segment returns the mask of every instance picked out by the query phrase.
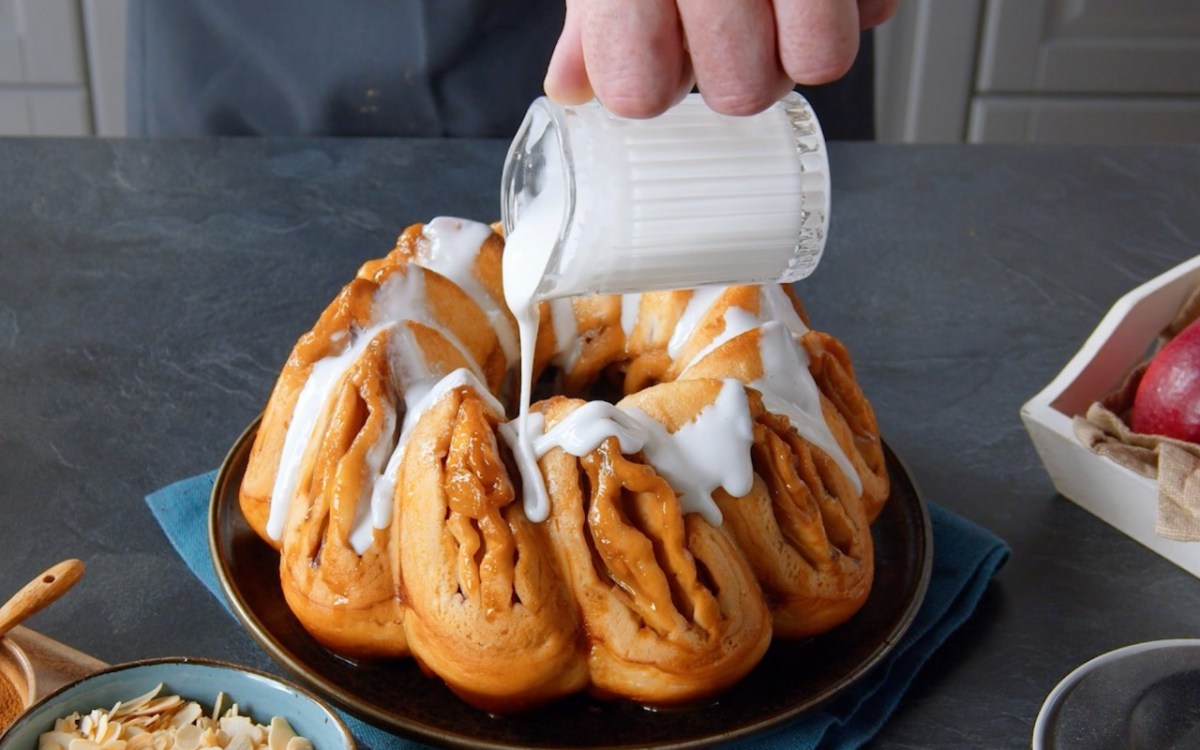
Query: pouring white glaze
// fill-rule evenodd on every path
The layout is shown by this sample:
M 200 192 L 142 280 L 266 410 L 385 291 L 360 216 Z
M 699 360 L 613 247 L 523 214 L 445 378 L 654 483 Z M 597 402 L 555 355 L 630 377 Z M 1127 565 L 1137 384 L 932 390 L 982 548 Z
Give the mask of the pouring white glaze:
M 540 301 L 549 300 L 558 344 L 553 363 L 570 369 L 581 351 L 569 294 L 587 291 L 622 293 L 621 324 L 627 338 L 634 333 L 642 292 L 683 286 L 696 288 L 671 337 L 667 353 L 675 360 L 726 284 L 802 278 L 819 262 L 828 222 L 828 170 L 820 128 L 800 97 L 790 96 L 762 118 L 723 118 L 710 112 L 694 96 L 656 121 L 622 122 L 591 106 L 566 114 L 543 100 L 536 101 L 512 146 L 505 169 L 502 204 L 507 240 L 503 260 L 503 300 L 518 323 L 515 333 L 501 305 L 476 279 L 472 262 L 490 230 L 487 225 L 441 216 L 423 229 L 418 263 L 456 283 L 481 309 L 495 329 L 509 366 L 520 366 L 519 413 L 499 429 L 511 448 L 522 479 L 525 513 L 534 522 L 546 519 L 550 502 L 537 460 L 555 446 L 580 457 L 615 436 L 624 454 L 642 451 L 681 496 L 684 508 L 718 524 L 722 517 L 711 495 L 719 486 L 736 497 L 749 491 L 753 478 L 749 447 L 753 437 L 743 385 L 725 380 L 717 400 L 673 434 L 638 410 L 625 412 L 605 402 L 589 402 L 546 433 L 541 414 L 529 415 Z M 501 418 L 504 410 L 483 384 L 478 368 L 444 374 L 431 372 L 405 321 L 433 327 L 472 364 L 462 344 L 424 311 L 423 276 L 415 266 L 398 281 L 379 289 L 370 328 L 352 331 L 340 351 L 314 364 L 298 398 L 286 436 L 269 512 L 268 534 L 278 540 L 286 521 L 288 500 L 295 494 L 305 446 L 330 397 L 358 357 L 377 336 L 387 336 L 395 386 L 404 394 L 404 418 L 384 413 L 382 434 L 367 454 L 368 471 L 377 476 L 357 506 L 350 542 L 361 555 L 370 546 L 374 532 L 391 524 L 392 495 L 409 433 L 421 415 L 449 390 L 470 385 Z M 764 286 L 761 315 L 733 307 L 724 313 L 724 331 L 691 359 L 696 364 L 727 341 L 758 327 L 763 375 L 753 383 L 770 411 L 787 416 L 800 434 L 830 455 L 857 486 L 859 478 L 822 417 L 819 390 L 807 370 L 807 355 L 797 339 L 806 329 L 784 294 L 771 283 Z

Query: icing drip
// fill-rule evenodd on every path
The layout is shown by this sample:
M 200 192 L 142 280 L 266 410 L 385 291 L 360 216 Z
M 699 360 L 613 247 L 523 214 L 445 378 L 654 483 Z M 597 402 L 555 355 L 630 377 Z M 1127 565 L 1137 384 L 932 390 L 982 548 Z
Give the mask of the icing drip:
M 548 433 L 534 440 L 536 456 L 543 457 L 552 447 L 559 447 L 574 456 L 581 457 L 597 449 L 602 442 L 609 437 L 617 437 L 622 454 L 632 454 L 642 449 L 648 437 L 640 424 L 615 406 L 604 401 L 591 401 L 578 408 L 561 421 Z
M 683 349 L 701 318 L 727 288 L 723 286 L 706 286 L 694 290 L 686 308 L 679 319 L 668 343 L 668 354 L 673 361 L 678 359 Z
M 454 347 L 471 366 L 470 379 L 502 415 L 503 410 L 482 384 L 483 378 L 474 360 L 458 338 L 430 316 L 425 301 L 424 269 L 410 265 L 405 272 L 390 275 L 378 289 L 372 301 L 370 320 L 378 322 L 365 330 L 351 329 L 349 342 L 342 351 L 314 363 L 297 399 L 285 437 L 268 511 L 267 533 L 274 541 L 281 538 L 285 527 L 289 504 L 297 489 L 302 461 L 316 424 L 347 373 L 373 339 L 380 335 L 388 335 L 389 357 L 393 378 L 405 396 L 407 411 L 405 425 L 412 418 L 417 395 L 429 389 L 440 375 L 430 371 L 407 323 L 411 321 L 435 331 Z M 350 541 L 360 555 L 369 547 L 372 535 L 371 528 L 387 528 L 391 520 L 390 493 L 386 499 L 379 496 L 380 488 L 364 485 L 364 494 L 356 506 Z M 388 454 L 392 455 L 396 438 L 395 414 L 387 414 L 380 438 L 368 451 L 367 460 L 376 471 Z M 343 337 L 330 336 L 336 342 Z
M 349 369 L 375 337 L 385 331 L 386 326 L 376 326 L 364 331 L 351 330 L 351 343 L 341 352 L 313 363 L 308 377 L 298 396 L 286 434 L 269 506 L 266 530 L 271 539 L 280 540 L 284 529 L 290 499 L 295 494 L 303 457 L 319 417 L 324 410 L 327 399 L 341 381 Z
M 455 349 L 480 380 L 486 380 L 474 358 L 458 337 L 430 315 L 425 302 L 425 268 L 409 265 L 404 273 L 394 273 L 385 280 L 375 295 L 372 306 L 371 319 L 375 321 L 383 321 L 392 328 L 408 322 L 413 322 L 430 329 L 438 334 Z M 423 368 L 423 354 L 417 358 Z
M 442 217 L 425 225 L 422 261 L 429 270 L 450 279 L 475 301 L 494 325 L 509 363 L 520 365 L 520 397 L 517 417 L 499 426 L 499 433 L 510 446 L 522 480 L 525 515 L 535 523 L 549 516 L 549 496 L 537 461 L 555 446 L 579 458 L 595 450 L 608 437 L 617 437 L 623 454 L 642 453 L 677 493 L 684 513 L 699 513 L 714 526 L 723 520 L 712 494 L 719 488 L 738 498 L 751 490 L 754 475 L 751 457 L 753 426 L 743 383 L 726 378 L 716 399 L 673 433 L 636 408 L 625 410 L 603 401 L 587 402 L 546 432 L 542 414 L 530 414 L 533 365 L 539 319 L 537 292 L 558 218 L 553 192 L 542 201 L 534 200 L 509 238 L 504 261 L 504 297 L 517 323 L 515 334 L 502 305 L 487 292 L 473 274 L 477 251 L 491 230 L 486 225 Z M 415 424 L 444 394 L 460 387 L 471 387 L 501 419 L 506 411 L 486 387 L 478 364 L 455 335 L 432 318 L 426 306 L 424 268 L 415 264 L 385 280 L 372 300 L 371 325 L 330 336 L 343 350 L 314 363 L 299 396 L 285 438 L 269 511 L 267 533 L 279 540 L 286 524 L 288 500 L 295 494 L 308 441 L 338 386 L 373 339 L 387 334 L 389 363 L 395 391 L 404 395 L 403 417 L 386 405 L 379 438 L 367 451 L 365 469 L 375 482 L 366 483 L 352 523 L 350 544 L 361 555 L 372 545 L 374 530 L 387 528 L 392 521 L 397 475 Z M 761 392 L 765 408 L 788 419 L 799 434 L 830 456 L 860 493 L 862 482 L 822 416 L 820 391 L 808 370 L 809 358 L 798 338 L 808 330 L 783 289 L 770 283 L 762 287 L 758 315 L 734 305 L 723 311 L 724 329 L 693 357 L 681 376 L 727 342 L 757 328 L 762 376 L 747 385 Z M 728 287 L 706 286 L 694 290 L 668 342 L 668 356 L 677 361 L 700 322 Z M 553 363 L 569 369 L 575 365 L 582 348 L 570 298 L 550 301 L 556 348 Z M 456 349 L 469 365 L 444 375 L 430 367 L 410 327 L 415 324 L 430 328 Z M 622 295 L 621 325 L 628 339 L 636 328 L 642 294 Z
M 645 446 L 648 436 L 644 426 L 630 415 L 607 402 L 591 401 L 581 406 L 558 423 L 549 432 L 544 432 L 544 419 L 541 413 L 530 414 L 524 422 L 526 433 L 523 437 L 512 422 L 500 425 L 500 433 L 515 453 L 521 449 L 521 440 L 528 439 L 533 471 L 537 472 L 536 482 L 545 482 L 535 462 L 557 446 L 572 456 L 581 457 L 595 450 L 609 437 L 617 437 L 622 453 L 635 453 Z M 540 496 L 526 492 L 524 496 L 524 510 L 527 518 L 535 522 L 545 521 L 549 513 L 549 495 Z M 531 481 L 522 471 L 523 483 Z
M 490 225 L 458 218 L 436 217 L 422 228 L 422 237 L 427 241 L 421 249 L 425 251 L 418 260 L 418 264 L 451 280 L 467 294 L 487 317 L 499 340 L 509 365 L 514 363 L 519 355 L 519 346 L 517 333 L 503 305 L 488 292 L 475 275 L 474 265 L 480 246 L 493 234 Z
M 858 492 L 862 491 L 861 480 L 845 452 L 837 442 L 821 410 L 820 391 L 808 368 L 810 362 L 806 351 L 796 337 L 808 331 L 782 288 L 776 285 L 763 285 L 760 303 L 763 315 L 756 316 L 741 307 L 731 306 L 724 311 L 725 328 L 694 357 L 681 376 L 685 377 L 690 368 L 725 343 L 750 330 L 759 329 L 759 353 L 764 375 L 747 384 L 761 393 L 764 405 L 769 411 L 786 417 L 799 434 L 832 458 Z
M 355 507 L 355 516 L 352 522 L 349 542 L 359 555 L 363 554 L 370 545 L 373 537 L 372 528 L 386 528 L 390 523 L 392 514 L 390 504 L 382 509 L 373 496 L 378 480 L 373 483 L 363 483 L 363 493 Z M 384 423 L 378 439 L 368 450 L 365 457 L 367 477 L 380 476 L 392 450 L 396 436 L 396 415 L 394 409 L 386 408 L 383 415 Z
M 523 484 L 525 514 L 531 520 L 537 522 L 545 519 L 548 513 L 549 499 L 544 479 L 537 464 L 529 411 L 532 389 L 533 352 L 537 329 L 536 305 L 530 305 L 517 314 L 522 353 L 520 364 L 521 374 L 520 383 L 519 412 L 516 419 L 517 429 L 515 444 L 510 444 Z
M 392 516 L 391 493 L 399 463 L 399 456 L 403 456 L 401 436 L 396 435 L 396 425 L 393 419 L 391 430 L 382 432 L 372 451 L 378 450 L 385 458 L 386 464 L 381 472 L 375 472 L 377 479 L 372 485 L 368 501 L 359 503 L 349 542 L 359 554 L 363 554 L 372 541 L 372 528 L 385 528 L 390 524 Z M 423 384 L 435 377 L 428 367 L 410 329 L 402 323 L 393 330 L 389 350 L 389 361 L 393 382 L 398 391 L 405 394 L 405 417 L 400 427 L 402 434 L 414 410 L 414 401 L 422 390 Z
M 627 340 L 631 338 L 636 327 L 640 308 L 641 297 L 641 293 L 628 293 L 621 296 L 621 325 Z
M 857 492 L 862 493 L 862 483 L 850 460 L 837 442 L 822 413 L 819 388 L 808 369 L 809 359 L 806 351 L 794 339 L 784 324 L 772 321 L 763 323 L 761 329 L 760 344 L 764 375 L 748 385 L 761 392 L 764 405 L 769 411 L 787 417 L 799 434 L 833 459 Z
M 722 523 L 722 515 L 712 496 L 715 489 L 722 488 L 734 498 L 750 493 L 754 475 L 750 451 L 753 441 L 753 428 L 744 386 L 736 379 L 725 379 L 716 401 L 702 409 L 693 421 L 670 433 L 657 421 L 635 408 L 628 411 L 646 430 L 647 438 L 642 449 L 647 460 L 677 493 L 682 512 L 698 512 L 714 527 Z
M 356 523 L 350 538 L 351 543 L 360 556 L 370 546 L 372 539 L 372 527 L 380 529 L 387 528 L 391 521 L 396 480 L 412 432 L 422 415 L 435 405 L 440 398 L 454 389 L 465 386 L 471 387 L 498 416 L 504 415 L 503 406 L 490 393 L 485 385 L 469 370 L 460 368 L 439 379 L 426 378 L 408 385 L 405 390 L 406 411 L 400 434 L 391 452 L 384 470 L 378 474 L 370 495 L 371 525 Z
M 766 284 L 761 287 L 762 308 L 764 312 L 763 319 L 776 321 L 781 323 L 790 331 L 797 336 L 801 336 L 810 330 L 803 322 L 782 286 L 775 284 Z
M 520 379 L 519 409 L 517 417 L 517 435 L 513 450 L 514 458 L 523 482 L 525 513 L 532 521 L 544 520 L 548 511 L 549 499 L 544 480 L 538 467 L 529 424 L 529 411 L 532 395 L 533 365 L 539 320 L 538 303 L 538 288 L 545 274 L 561 222 L 565 198 L 560 186 L 549 185 L 525 207 L 520 222 L 508 236 L 503 257 L 503 285 L 504 297 L 518 324 Z
M 558 298 L 549 301 L 552 322 L 555 339 L 556 351 L 551 363 L 563 369 L 571 369 L 575 366 L 582 351 L 582 341 L 579 337 L 572 300 L 571 298 Z
M 723 330 L 708 344 L 689 361 L 694 362 L 700 362 L 710 353 L 728 341 L 743 333 L 751 330 L 762 325 L 761 319 L 742 308 L 731 306 L 724 311 L 723 319 L 725 324 Z M 686 367 L 683 372 L 687 372 Z
M 636 407 L 626 410 L 603 401 L 588 401 L 543 434 L 543 415 L 533 413 L 525 423 L 535 461 L 556 447 L 573 456 L 582 457 L 595 450 L 609 437 L 617 437 L 622 454 L 643 453 L 647 460 L 675 491 L 683 513 L 697 512 L 714 525 L 722 523 L 722 515 L 711 494 L 720 487 L 735 498 L 747 494 L 752 487 L 753 477 L 750 449 L 753 442 L 753 426 L 743 385 L 735 379 L 725 379 L 716 400 L 702 409 L 693 420 L 672 433 Z M 525 497 L 526 516 L 536 523 L 545 520 L 549 511 L 549 505 L 531 505 L 528 492 Z M 500 426 L 500 433 L 515 451 L 521 438 L 510 422 Z

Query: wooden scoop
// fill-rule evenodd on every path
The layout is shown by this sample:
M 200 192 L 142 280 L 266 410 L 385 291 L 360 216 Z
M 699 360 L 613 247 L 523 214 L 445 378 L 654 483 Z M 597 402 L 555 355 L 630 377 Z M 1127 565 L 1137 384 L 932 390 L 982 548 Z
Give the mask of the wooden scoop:
M 78 581 L 85 569 L 84 563 L 76 559 L 69 559 L 54 565 L 22 588 L 0 607 L 0 637 L 27 618 L 58 599 Z

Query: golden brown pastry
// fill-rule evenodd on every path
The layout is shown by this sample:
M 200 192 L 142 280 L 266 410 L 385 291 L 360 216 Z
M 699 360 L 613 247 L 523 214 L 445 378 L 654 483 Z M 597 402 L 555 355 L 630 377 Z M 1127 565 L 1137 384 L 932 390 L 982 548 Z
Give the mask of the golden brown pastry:
M 653 706 L 693 701 L 726 689 L 754 667 L 770 643 L 771 617 L 747 562 L 724 529 L 712 525 L 697 513 L 685 514 L 672 487 L 639 455 L 623 456 L 616 437 L 609 437 L 595 450 L 578 458 L 556 447 L 541 460 L 553 506 L 543 529 L 581 611 L 587 638 L 587 662 L 593 688 L 597 693 L 626 697 Z M 663 385 L 641 393 L 637 405 L 648 408 L 651 402 L 670 404 L 663 413 L 676 418 L 664 427 L 674 428 L 707 405 L 715 393 L 711 380 Z M 557 397 L 540 405 L 550 429 L 585 402 Z
M 465 700 L 488 711 L 518 711 L 582 690 L 661 706 L 712 696 L 734 684 L 758 663 L 773 637 L 808 637 L 838 626 L 862 606 L 873 582 L 871 522 L 888 496 L 888 481 L 875 417 L 840 341 L 810 328 L 804 309 L 789 289 L 746 286 L 542 302 L 533 366 L 552 375 L 557 392 L 587 396 L 601 380 L 627 394 L 615 404 L 555 396 L 534 405 L 536 464 L 514 459 L 515 430 L 501 401 L 518 366 L 514 319 L 503 303 L 500 273 L 503 241 L 492 226 L 443 217 L 405 230 L 392 253 L 364 265 L 294 348 L 266 408 L 240 492 L 241 507 L 252 528 L 280 552 L 281 582 L 290 608 L 314 637 L 338 653 L 361 657 L 412 656 Z M 544 522 L 530 503 L 532 484 L 544 485 L 550 502 Z
M 401 465 L 397 483 L 399 547 L 408 612 L 404 625 L 414 656 L 466 700 L 489 711 L 512 711 L 583 689 L 588 682 L 586 663 L 578 646 L 581 632 L 577 609 L 546 545 L 525 515 L 506 470 L 495 431 L 503 415 L 495 412 L 468 386 L 445 393 L 418 421 Z

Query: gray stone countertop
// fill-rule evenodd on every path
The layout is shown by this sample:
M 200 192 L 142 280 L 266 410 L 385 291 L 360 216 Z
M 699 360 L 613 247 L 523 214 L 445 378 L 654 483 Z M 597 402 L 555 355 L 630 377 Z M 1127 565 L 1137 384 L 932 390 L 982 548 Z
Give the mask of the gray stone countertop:
M 497 219 L 499 172 L 506 143 L 482 141 L 229 139 L 184 141 L 11 139 L 0 142 L 0 592 L 11 592 L 61 557 L 84 557 L 90 568 L 76 590 L 29 622 L 30 627 L 108 662 L 187 653 L 276 669 L 254 642 L 191 577 L 152 518 L 142 498 L 165 484 L 215 468 L 242 429 L 260 412 L 288 350 L 362 261 L 386 253 L 404 225 L 442 215 Z M 889 443 L 911 470 L 924 496 L 996 532 L 1014 549 L 973 618 L 935 655 L 871 748 L 1028 747 L 1032 724 L 1044 696 L 1074 667 L 1107 650 L 1141 641 L 1200 635 L 1200 582 L 1056 493 L 1018 417 L 1019 408 L 1060 370 L 1118 296 L 1200 251 L 1200 147 L 995 147 L 832 144 L 834 215 L 825 259 L 815 275 L 798 286 L 815 326 L 845 340 Z

